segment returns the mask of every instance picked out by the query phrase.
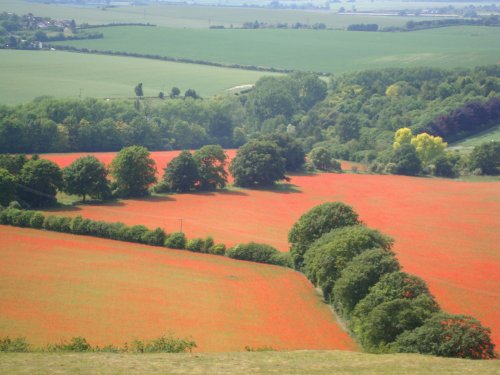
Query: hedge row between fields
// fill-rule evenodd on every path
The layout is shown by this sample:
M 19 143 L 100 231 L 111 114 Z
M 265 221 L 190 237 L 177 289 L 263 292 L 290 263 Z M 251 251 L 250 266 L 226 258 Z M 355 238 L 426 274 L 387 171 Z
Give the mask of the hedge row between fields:
M 70 234 L 91 236 L 108 239 L 183 250 L 187 250 L 195 252 L 226 256 L 233 259 L 244 260 L 281 266 L 291 267 L 291 261 L 288 253 L 282 253 L 268 245 L 255 243 L 239 244 L 227 250 L 225 244 L 216 244 L 212 237 L 187 239 L 184 233 L 180 232 L 166 233 L 162 228 L 150 229 L 142 225 L 128 226 L 120 222 L 110 222 L 91 220 L 80 216 L 70 217 L 51 215 L 45 215 L 39 211 L 18 209 L 15 203 L 7 208 L 0 207 L 0 224 L 26 228 L 39 229 Z

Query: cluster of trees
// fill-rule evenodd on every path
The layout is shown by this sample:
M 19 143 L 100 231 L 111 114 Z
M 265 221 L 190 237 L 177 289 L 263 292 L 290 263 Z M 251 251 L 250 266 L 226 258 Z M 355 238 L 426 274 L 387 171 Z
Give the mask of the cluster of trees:
M 427 133 L 422 133 L 414 136 L 410 128 L 401 128 L 395 134 L 392 152 L 388 152 L 381 156 L 370 166 L 370 170 L 375 172 L 408 175 L 430 174 L 441 177 L 455 177 L 462 174 L 489 175 L 496 175 L 500 173 L 500 142 L 493 141 L 484 143 L 475 147 L 470 155 L 446 151 L 447 145 L 440 136 L 432 136 Z
M 385 27 L 382 31 L 390 32 L 399 31 L 414 31 L 435 28 L 454 26 L 462 26 L 466 25 L 477 26 L 500 26 L 500 16 L 496 15 L 491 15 L 487 16 L 479 16 L 474 19 L 466 18 L 457 18 L 443 19 L 419 21 L 408 21 L 404 27 L 400 27 L 394 26 Z
M 431 134 L 443 137 L 451 141 L 458 139 L 464 138 L 470 135 L 487 129 L 499 123 L 500 117 L 500 97 L 494 96 L 484 102 L 471 101 L 460 107 L 446 114 L 439 116 L 427 126 L 426 130 Z
M 373 32 L 378 31 L 379 26 L 377 25 L 379 24 L 352 24 L 347 27 L 347 31 L 364 31 Z
M 473 317 L 443 313 L 422 279 L 401 271 L 399 263 L 391 249 L 393 242 L 391 238 L 373 229 L 366 227 L 352 208 L 339 202 L 323 204 L 312 209 L 298 220 L 289 233 L 290 250 L 295 268 L 304 272 L 309 279 L 322 290 L 325 298 L 333 307 L 339 316 L 344 320 L 360 344 L 367 350 L 373 352 L 413 352 L 453 357 L 474 358 L 495 358 L 494 346 L 490 337 L 490 330 L 484 327 Z
M 226 186 L 228 175 L 226 170 L 227 160 L 227 156 L 223 149 L 218 145 L 207 145 L 198 150 L 193 154 L 188 151 L 183 151 L 168 164 L 165 169 L 163 180 L 154 188 L 156 192 L 165 192 L 169 191 L 178 192 L 186 192 L 194 190 L 205 191 L 212 191 L 218 189 L 222 189 Z

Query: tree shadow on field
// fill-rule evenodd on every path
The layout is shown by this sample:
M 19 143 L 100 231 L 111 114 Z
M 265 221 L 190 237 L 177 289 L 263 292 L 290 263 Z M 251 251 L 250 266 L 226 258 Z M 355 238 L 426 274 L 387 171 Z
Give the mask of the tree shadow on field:
M 298 193 L 302 193 L 302 192 L 298 186 L 290 183 L 278 183 L 280 184 L 275 184 L 271 186 L 261 187 L 256 187 L 249 189 L 252 190 L 270 192 L 274 193 L 283 194 Z
M 153 195 L 151 196 L 139 197 L 127 199 L 130 200 L 142 202 L 153 202 L 151 203 L 158 202 L 163 202 L 172 201 L 176 200 L 172 197 L 168 195 Z

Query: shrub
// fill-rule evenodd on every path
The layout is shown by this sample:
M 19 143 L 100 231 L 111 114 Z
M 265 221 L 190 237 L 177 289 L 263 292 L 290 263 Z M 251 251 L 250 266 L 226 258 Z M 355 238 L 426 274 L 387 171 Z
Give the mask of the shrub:
M 226 246 L 223 244 L 215 244 L 209 249 L 209 253 L 216 255 L 225 255 L 226 251 Z
M 455 357 L 477 359 L 492 359 L 497 356 L 494 350 L 495 345 L 491 342 L 490 329 L 483 327 L 480 322 L 470 316 L 458 315 L 452 315 L 444 313 L 439 313 L 434 315 L 421 326 L 411 331 L 405 332 L 398 337 L 392 347 L 393 350 L 399 352 L 411 352 L 441 356 L 448 357 Z
M 0 338 L 0 352 L 28 352 L 30 348 L 29 344 L 26 342 L 25 338 L 19 337 L 20 338 L 11 339 L 8 337 L 4 338 Z
M 280 265 L 281 259 L 279 256 L 280 252 L 273 247 L 265 244 L 251 242 L 246 244 L 239 244 L 232 248 L 227 251 L 226 254 L 229 257 L 235 259 L 244 260 L 262 263 L 273 264 Z
M 166 239 L 164 245 L 169 248 L 178 249 L 185 249 L 186 245 L 186 238 L 183 232 L 175 232 L 168 235 Z
M 29 226 L 32 228 L 39 229 L 43 228 L 43 224 L 45 219 L 45 217 L 42 213 L 38 212 L 35 211 L 33 215 L 31 217 Z
M 180 338 L 175 338 L 171 336 L 161 336 L 160 338 L 154 339 L 147 343 L 144 347 L 144 352 L 149 353 L 182 353 L 187 351 L 191 352 L 193 348 L 198 347 L 194 341 Z
M 201 252 L 202 249 L 204 245 L 204 240 L 200 238 L 197 238 L 187 241 L 186 248 L 188 250 L 196 252 Z
M 149 245 L 158 246 L 162 246 L 164 243 L 166 236 L 165 232 L 162 228 L 157 228 L 153 230 L 148 230 L 148 231 L 144 233 L 141 239 L 141 242 Z
M 67 217 L 62 217 L 56 216 L 50 215 L 52 216 L 47 216 L 44 221 L 43 228 L 47 230 L 61 232 L 70 233 L 71 231 L 71 218 Z
M 81 216 L 77 216 L 72 219 L 70 226 L 71 232 L 74 234 L 79 234 L 83 235 L 91 233 L 90 232 L 89 225 L 91 220 L 87 219 L 83 219 Z
M 201 250 L 203 251 L 201 252 L 209 253 L 211 248 L 214 246 L 214 241 L 212 237 L 211 236 L 207 236 L 204 240 L 204 242 Z
M 66 351 L 71 352 L 86 352 L 93 351 L 92 346 L 87 342 L 85 338 L 81 337 L 73 337 L 69 343 L 65 342 L 58 344 L 49 344 L 47 347 L 47 351 L 52 352 Z

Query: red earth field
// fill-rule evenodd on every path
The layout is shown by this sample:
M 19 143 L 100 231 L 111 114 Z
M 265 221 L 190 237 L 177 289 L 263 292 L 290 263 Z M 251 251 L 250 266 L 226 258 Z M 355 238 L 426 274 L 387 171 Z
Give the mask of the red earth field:
M 356 346 L 348 335 L 341 330 L 330 311 L 304 276 L 289 269 L 229 259 L 224 257 L 193 253 L 81 236 L 77 236 L 37 230 L 0 226 L 0 335 L 13 337 L 24 336 L 33 344 L 40 345 L 82 335 L 94 345 L 114 344 L 119 346 L 136 338 L 149 339 L 168 333 L 181 337 L 191 336 L 197 342 L 199 351 L 241 351 L 247 346 L 255 347 L 270 346 L 276 349 L 332 349 L 355 350 Z

